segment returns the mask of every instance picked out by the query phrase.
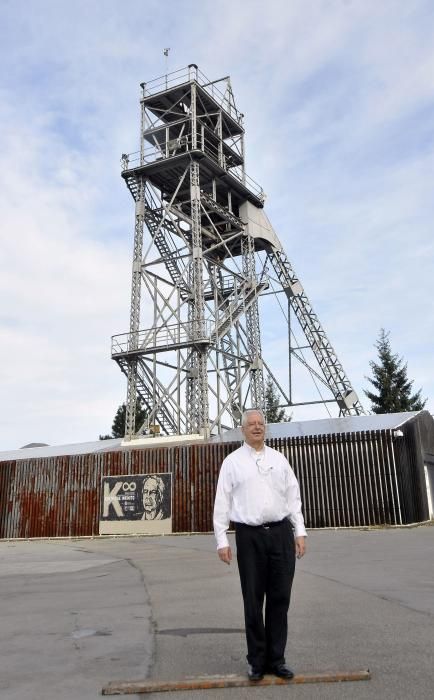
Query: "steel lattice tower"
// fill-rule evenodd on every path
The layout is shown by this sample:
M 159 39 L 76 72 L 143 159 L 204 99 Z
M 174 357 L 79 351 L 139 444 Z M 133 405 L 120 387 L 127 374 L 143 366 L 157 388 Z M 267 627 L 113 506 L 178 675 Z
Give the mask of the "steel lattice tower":
M 341 415 L 363 413 L 363 409 L 265 213 L 263 190 L 245 173 L 243 115 L 237 110 L 229 77 L 209 82 L 194 64 L 189 67 L 142 85 L 140 151 L 122 158 L 122 174 L 135 202 L 135 221 L 130 322 L 130 332 L 112 337 L 112 356 L 128 379 L 126 437 L 134 438 L 136 402 L 139 396 L 148 413 L 146 424 L 139 428 L 138 435 L 151 426 L 165 434 L 210 434 L 237 425 L 244 407 L 264 407 L 264 374 L 271 379 L 286 406 L 297 405 L 292 398 L 291 368 L 287 390 L 262 356 L 259 299 L 263 295 L 280 294 L 287 298 L 288 360 L 297 359 L 329 390 L 329 401 L 337 404 Z M 290 313 L 296 316 L 316 364 L 316 369 L 305 360 L 301 347 L 291 345 Z M 144 331 L 141 321 L 142 290 L 148 305 L 142 311 L 146 318 Z

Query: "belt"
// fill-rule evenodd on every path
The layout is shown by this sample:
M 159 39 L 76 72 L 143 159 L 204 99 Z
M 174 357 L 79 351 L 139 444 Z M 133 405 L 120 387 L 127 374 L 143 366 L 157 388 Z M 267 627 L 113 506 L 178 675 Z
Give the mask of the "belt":
M 275 521 L 267 522 L 257 525 L 251 525 L 244 523 L 242 523 L 234 522 L 235 527 L 239 526 L 244 527 L 255 529 L 261 529 L 259 528 L 267 529 L 278 526 L 283 524 L 287 520 L 286 518 L 279 521 Z

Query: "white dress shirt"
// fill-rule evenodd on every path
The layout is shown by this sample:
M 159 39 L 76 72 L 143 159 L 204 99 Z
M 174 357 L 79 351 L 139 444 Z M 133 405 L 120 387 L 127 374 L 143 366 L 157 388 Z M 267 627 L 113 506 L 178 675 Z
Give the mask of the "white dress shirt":
M 214 509 L 214 530 L 218 549 L 229 546 L 227 535 L 230 521 L 252 525 L 260 525 L 267 522 L 279 521 L 288 518 L 294 529 L 295 536 L 306 536 L 306 532 L 302 512 L 299 486 L 294 473 L 285 457 L 279 452 L 267 446 L 259 452 L 245 443 L 241 447 L 226 457 L 222 464 L 218 481 Z

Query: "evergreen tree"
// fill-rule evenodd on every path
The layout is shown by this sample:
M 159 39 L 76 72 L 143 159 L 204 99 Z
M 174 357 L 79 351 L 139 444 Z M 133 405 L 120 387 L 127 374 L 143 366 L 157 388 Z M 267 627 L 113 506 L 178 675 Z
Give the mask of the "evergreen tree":
M 264 411 L 267 423 L 271 423 L 286 422 L 292 419 L 286 415 L 285 410 L 280 407 L 280 396 L 276 388 L 272 378 L 268 376 L 265 387 L 265 409 Z
M 126 411 L 126 404 L 122 403 L 118 408 L 113 420 L 112 429 L 112 434 L 103 436 L 101 434 L 98 439 L 103 440 L 124 437 L 125 435 Z M 136 408 L 135 431 L 142 425 L 146 418 L 146 410 L 142 407 L 140 399 L 137 399 Z
M 379 338 L 374 346 L 378 349 L 379 363 L 370 361 L 373 378 L 365 377 L 373 386 L 377 393 L 373 391 L 363 391 L 372 403 L 372 411 L 377 414 L 397 412 L 422 410 L 427 402 L 421 398 L 421 390 L 412 394 L 413 381 L 409 380 L 407 376 L 407 364 L 396 354 L 392 353 L 388 332 L 381 328 Z

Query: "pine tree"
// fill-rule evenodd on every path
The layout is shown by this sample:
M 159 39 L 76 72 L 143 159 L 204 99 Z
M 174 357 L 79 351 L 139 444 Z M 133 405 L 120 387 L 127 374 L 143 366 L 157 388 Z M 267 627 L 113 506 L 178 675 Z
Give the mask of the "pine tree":
M 377 391 L 363 391 L 372 403 L 372 411 L 377 414 L 420 410 L 424 408 L 426 401 L 421 398 L 421 390 L 412 394 L 413 381 L 409 380 L 407 376 L 407 365 L 398 355 L 392 353 L 389 337 L 390 334 L 381 329 L 379 337 L 375 345 L 378 351 L 379 363 L 370 361 L 373 378 L 366 377 Z
M 125 435 L 126 411 L 126 404 L 122 403 L 118 408 L 113 420 L 112 429 L 112 434 L 103 436 L 101 434 L 98 439 L 103 440 L 124 437 Z M 140 399 L 137 399 L 136 410 L 135 429 L 137 430 L 143 423 L 146 418 L 146 411 L 141 404 Z
M 276 388 L 272 378 L 268 375 L 265 388 L 265 411 L 264 411 L 267 423 L 272 423 L 285 422 L 291 420 L 291 417 L 287 416 L 284 409 L 280 407 L 280 396 Z

